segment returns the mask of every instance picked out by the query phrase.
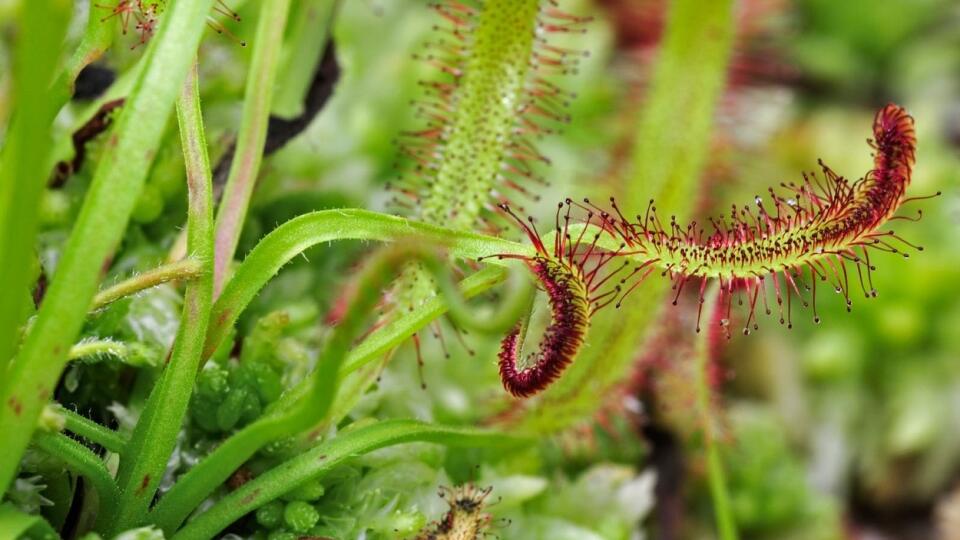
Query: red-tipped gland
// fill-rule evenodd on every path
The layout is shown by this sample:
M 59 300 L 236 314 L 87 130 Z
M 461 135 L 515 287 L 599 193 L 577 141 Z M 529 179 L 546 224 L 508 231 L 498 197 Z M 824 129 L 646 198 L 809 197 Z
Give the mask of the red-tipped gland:
M 399 142 L 401 177 L 393 184 L 395 209 L 424 221 L 469 228 L 481 227 L 488 233 L 497 233 L 502 223 L 488 220 L 498 214 L 495 204 L 516 202 L 516 195 L 535 201 L 539 199 L 536 188 L 547 183 L 537 170 L 550 162 L 537 148 L 536 140 L 571 120 L 566 110 L 574 96 L 552 82 L 553 76 L 574 72 L 587 53 L 554 45 L 550 33 L 582 31 L 589 18 L 570 15 L 558 10 L 554 2 L 541 2 L 541 7 L 525 8 L 526 2 L 481 3 L 445 0 L 428 4 L 440 18 L 425 52 L 413 56 L 438 70 L 437 80 L 420 82 L 423 96 L 413 104 L 418 128 L 400 133 Z M 504 36 L 527 35 L 534 32 L 530 45 L 511 44 Z
M 671 279 L 677 298 L 687 280 L 699 281 L 701 305 L 707 279 L 719 279 L 721 302 L 727 308 L 729 324 L 729 306 L 735 300 L 750 307 L 743 333 L 758 329 L 754 311 L 761 302 L 767 314 L 771 312 L 767 295 L 772 288 L 781 324 L 792 327 L 792 307 L 797 301 L 804 307 L 813 306 L 813 322 L 820 323 L 817 307 L 817 282 L 828 282 L 837 293 L 842 293 L 850 310 L 850 279 L 858 280 L 866 298 L 876 296 L 871 274 L 876 268 L 870 261 L 871 251 L 878 250 L 908 256 L 904 249 L 921 249 L 893 232 L 879 230 L 908 199 L 904 198 L 915 159 L 915 136 L 912 118 L 901 107 L 891 104 L 877 112 L 873 127 L 874 168 L 858 181 L 851 182 L 835 173 L 821 162 L 822 176 L 806 173 L 801 184 L 781 184 L 788 192 L 785 197 L 770 189 L 768 199 L 757 196 L 752 206 L 733 207 L 729 215 L 709 219 L 713 229 L 711 234 L 694 221 L 684 229 L 672 218 L 665 226 L 651 202 L 643 216 L 623 227 L 629 248 L 640 254 L 640 258 L 657 259 Z M 851 263 L 855 266 L 856 276 L 847 267 Z
M 551 312 L 551 320 L 545 331 L 539 349 L 528 356 L 529 367 L 520 369 L 516 363 L 521 354 L 520 325 L 513 329 L 502 341 L 499 357 L 499 370 L 503 385 L 513 396 L 528 397 L 544 389 L 556 379 L 572 361 L 583 344 L 589 323 L 588 304 L 589 300 L 583 287 L 582 276 L 578 276 L 576 269 L 546 258 L 537 258 L 528 262 L 528 266 L 535 275 L 547 294 Z
M 533 244 L 536 252 L 533 256 L 503 255 L 498 257 L 522 259 L 536 277 L 541 287 L 545 291 L 550 308 L 550 319 L 536 351 L 528 354 L 523 368 L 519 366 L 524 330 L 519 324 L 502 341 L 499 356 L 499 369 L 503 386 L 516 397 L 528 397 L 542 391 L 558 378 L 575 357 L 584 342 L 589 326 L 590 318 L 594 312 L 614 302 L 620 294 L 625 279 L 616 279 L 631 263 L 620 258 L 624 244 L 617 251 L 608 251 L 597 246 L 604 234 L 619 240 L 615 231 L 602 226 L 601 231 L 587 236 L 587 228 L 582 228 L 575 238 L 570 234 L 571 210 L 583 208 L 569 200 L 558 205 L 555 224 L 556 235 L 550 250 L 544 243 L 531 217 L 526 222 L 520 218 L 506 205 L 500 205 L 500 209 L 519 224 Z M 584 222 L 596 224 L 594 212 L 588 209 Z M 616 258 L 618 262 L 608 266 Z
M 127 34 L 131 20 L 135 21 L 135 28 L 139 34 L 139 40 L 131 46 L 131 50 L 146 44 L 155 33 L 159 22 L 159 18 L 166 6 L 167 0 L 120 0 L 112 5 L 93 4 L 96 8 L 109 10 L 110 14 L 102 18 L 101 23 L 117 16 L 120 20 L 123 34 Z M 207 23 L 212 29 L 221 35 L 225 35 L 241 46 L 246 46 L 246 42 L 239 39 L 220 22 L 208 16 Z M 228 17 L 238 23 L 241 19 L 238 14 L 230 9 L 223 0 L 217 0 L 213 9 L 215 13 Z

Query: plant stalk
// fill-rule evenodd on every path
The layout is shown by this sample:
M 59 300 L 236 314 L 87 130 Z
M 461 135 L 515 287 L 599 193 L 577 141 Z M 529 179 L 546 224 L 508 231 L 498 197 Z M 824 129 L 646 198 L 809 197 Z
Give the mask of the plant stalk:
M 118 477 L 122 492 L 116 523 L 113 529 L 115 533 L 141 524 L 164 472 L 187 410 L 206 334 L 212 300 L 213 226 L 213 205 L 211 175 L 200 105 L 197 68 L 196 63 L 187 78 L 177 105 L 177 114 L 186 168 L 188 192 L 188 251 L 206 266 L 202 275 L 187 285 L 180 327 L 169 362 L 153 391 L 121 459 Z
M 119 499 L 119 491 L 104 463 L 89 449 L 65 435 L 58 433 L 50 433 L 39 431 L 35 434 L 33 441 L 36 446 L 49 455 L 63 462 L 69 469 L 90 481 L 99 496 L 99 512 L 96 520 L 98 524 L 105 523 L 112 523 Z
M 718 284 L 714 282 L 707 291 L 703 310 L 710 317 L 707 326 L 698 336 L 694 353 L 694 376 L 695 406 L 703 432 L 703 441 L 707 464 L 707 474 L 709 489 L 713 503 L 717 530 L 721 540 L 737 540 L 738 536 L 735 522 L 730 505 L 726 479 L 716 433 L 716 419 L 713 410 L 715 404 L 712 398 L 713 391 L 709 380 L 710 344 L 713 326 L 719 323 L 714 315 L 718 306 L 720 291 Z
M 21 3 L 15 28 L 19 29 L 14 47 L 12 82 L 13 114 L 0 155 L 0 262 L 0 280 L 5 290 L 0 296 L 0 373 L 7 366 L 15 351 L 20 327 L 33 307 L 26 292 L 32 290 L 31 261 L 37 229 L 39 205 L 45 184 L 45 168 L 51 149 L 50 128 L 59 105 L 48 93 L 62 39 L 68 22 L 71 3 L 64 0 L 37 0 Z M 0 495 L 9 480 L 0 471 Z M 45 36 L 38 43 L 34 36 Z
M 67 353 L 80 331 L 106 264 L 121 239 L 158 147 L 168 117 L 197 49 L 213 0 L 174 1 L 164 17 L 143 58 L 144 65 L 105 145 L 105 149 L 50 286 L 24 345 L 6 373 L 6 384 L 0 392 L 0 433 L 4 433 L 4 452 L 0 457 L 0 496 L 12 481 L 44 406 L 49 399 L 65 366 Z M 8 259 L 3 260 L 26 260 L 22 257 Z M 23 4 L 29 10 L 33 2 Z M 36 35 L 44 35 L 42 26 Z
M 75 412 L 59 405 L 55 405 L 55 411 L 63 417 L 65 421 L 64 429 L 95 443 L 114 453 L 121 453 L 126 443 L 125 438 L 117 432 L 107 428 Z
M 165 264 L 133 276 L 99 292 L 93 299 L 91 310 L 95 311 L 119 299 L 171 281 L 188 281 L 196 278 L 202 274 L 204 270 L 203 263 L 193 258 L 186 258 L 173 263 Z
M 274 0 L 261 4 L 252 60 L 246 86 L 242 116 L 235 152 L 221 202 L 217 213 L 216 228 L 214 278 L 214 297 L 218 296 L 224 285 L 229 267 L 234 255 L 261 164 L 283 36 L 291 0 Z

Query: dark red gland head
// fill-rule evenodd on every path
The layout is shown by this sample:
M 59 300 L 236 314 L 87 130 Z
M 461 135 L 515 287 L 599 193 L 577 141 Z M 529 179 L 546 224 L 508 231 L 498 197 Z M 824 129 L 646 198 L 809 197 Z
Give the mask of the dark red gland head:
M 634 275 L 626 271 L 633 264 L 623 258 L 627 245 L 615 229 L 604 225 L 607 216 L 602 217 L 594 210 L 568 200 L 557 206 L 555 235 L 549 249 L 537 230 L 533 218 L 521 219 L 506 205 L 500 205 L 501 210 L 516 221 L 530 239 L 535 249 L 534 255 L 502 254 L 497 257 L 521 259 L 535 276 L 546 295 L 550 309 L 550 320 L 536 351 L 528 354 L 525 363 L 527 367 L 521 367 L 518 362 L 526 329 L 523 324 L 518 325 L 503 339 L 499 356 L 499 370 L 504 387 L 516 397 L 528 397 L 541 391 L 551 384 L 573 360 L 584 342 L 592 313 L 620 299 L 625 278 L 616 279 L 621 276 Z M 571 225 L 571 211 L 586 210 L 586 217 L 576 219 L 583 222 Z M 611 243 L 619 247 L 610 250 Z M 599 226 L 591 229 L 588 224 Z

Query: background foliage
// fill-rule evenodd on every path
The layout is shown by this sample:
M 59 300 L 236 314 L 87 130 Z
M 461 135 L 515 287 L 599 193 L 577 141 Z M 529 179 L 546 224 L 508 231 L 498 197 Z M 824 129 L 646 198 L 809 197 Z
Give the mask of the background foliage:
M 960 302 L 958 165 L 960 161 L 960 12 L 949 0 L 736 1 L 731 63 L 714 112 L 699 126 L 646 112 L 667 7 L 658 1 L 570 0 L 563 9 L 595 17 L 585 34 L 567 37 L 565 45 L 590 53 L 563 85 L 575 94 L 563 132 L 543 139 L 538 148 L 552 160 L 539 202 L 524 202 L 525 211 L 548 223 L 559 199 L 616 195 L 636 207 L 657 192 L 653 165 L 643 179 L 643 144 L 695 138 L 712 124 L 696 187 L 666 203 L 691 216 L 713 215 L 815 167 L 817 157 L 853 177 L 868 171 L 872 159 L 864 142 L 874 111 L 891 100 L 904 105 L 917 120 L 919 147 L 912 194 L 945 193 L 923 204 L 923 221 L 897 223 L 896 230 L 926 248 L 909 258 L 881 257 L 873 277 L 879 298 L 855 301 L 850 315 L 837 297 L 822 301 L 819 326 L 803 311 L 791 331 L 761 317 L 761 332 L 722 343 L 714 370 L 718 375 L 706 421 L 694 406 L 693 313 L 662 301 L 662 290 L 645 293 L 631 338 L 617 342 L 617 360 L 584 362 L 567 385 L 524 409 L 505 400 L 494 362 L 500 336 L 469 332 L 462 347 L 446 322 L 440 339 L 421 333 L 422 372 L 410 342 L 399 347 L 373 386 L 323 426 L 323 439 L 376 445 L 376 421 L 407 418 L 451 427 L 422 441 L 378 450 L 342 463 L 237 521 L 227 532 L 240 537 L 281 538 L 281 532 L 345 538 L 410 538 L 447 509 L 436 488 L 470 482 L 491 487 L 492 533 L 502 538 L 711 538 L 715 522 L 701 430 L 705 422 L 717 422 L 731 514 L 743 538 L 960 538 Z M 341 4 L 331 29 L 341 73 L 334 94 L 304 132 L 264 160 L 238 242 L 238 259 L 277 226 L 305 212 L 335 208 L 390 209 L 386 184 L 396 179 L 397 135 L 416 124 L 414 100 L 433 69 L 411 56 L 436 34 L 437 15 L 418 0 L 363 0 Z M 375 251 L 366 241 L 317 244 L 285 266 L 241 315 L 231 339 L 200 372 L 184 425 L 159 486 L 162 493 L 230 434 L 255 420 L 309 373 L 333 331 L 328 312 L 342 306 L 359 265 Z M 86 162 L 63 185 L 38 191 L 36 254 L 2 264 L 14 281 L 52 275 L 62 262 L 65 243 L 99 174 L 144 187 L 127 193 L 133 214 L 102 283 L 109 284 L 160 265 L 184 250 L 180 231 L 188 215 L 185 164 L 174 116 L 146 103 L 127 130 L 156 132 L 152 157 L 109 148 L 107 134 L 88 143 Z M 104 346 L 68 363 L 53 395 L 63 406 L 129 437 L 178 331 L 184 301 L 182 284 L 173 283 L 121 299 L 83 321 L 81 339 Z M 239 130 L 261 8 L 259 2 L 228 2 L 242 20 L 223 22 L 247 47 L 207 30 L 199 48 L 199 88 L 211 164 L 220 162 Z M 0 524 L 41 533 L 24 514 L 41 516 L 65 538 L 88 531 L 98 502 L 91 484 L 70 473 L 35 439 L 0 510 Z M 302 94 L 326 40 L 327 1 L 293 1 L 277 63 L 270 113 L 289 118 L 303 112 Z M 72 155 L 70 136 L 106 99 L 128 94 L 150 50 L 113 20 L 101 24 L 114 44 L 98 63 L 116 74 L 117 81 L 99 98 L 69 100 L 57 114 L 45 167 Z M 9 74 L 18 54 L 46 66 L 58 52 L 22 36 L 18 1 L 0 0 L 0 73 Z M 43 141 L 44 133 L 19 135 L 13 96 L 20 81 L 0 75 L 0 140 L 4 145 L 4 175 L 10 175 L 11 141 Z M 299 438 L 268 445 L 242 468 L 254 477 L 312 446 Z M 586 356 L 603 357 L 619 331 L 620 312 L 597 321 Z M 538 434 L 521 444 L 487 444 L 475 433 L 458 438 L 457 428 L 490 425 L 512 435 Z M 81 40 L 91 4 L 76 1 L 64 50 Z M 696 64 L 673 66 L 677 85 L 701 85 Z M 53 26 L 70 15 L 68 6 L 48 3 L 60 12 L 33 24 Z M 236 474 L 210 496 L 219 501 L 244 482 Z M 16 252 L 17 227 L 6 225 L 0 240 Z M 4 310 L 20 309 L 27 302 L 4 295 Z M 594 394 L 582 389 L 600 378 L 609 392 Z M 27 166 L 44 158 L 17 150 Z M 130 538 L 158 538 L 156 530 L 128 534 Z M 97 171 L 110 158 L 124 169 Z M 168 82 L 171 107 L 180 83 Z M 170 60 L 185 69 L 193 56 Z M 2 206 L 4 221 L 17 214 Z

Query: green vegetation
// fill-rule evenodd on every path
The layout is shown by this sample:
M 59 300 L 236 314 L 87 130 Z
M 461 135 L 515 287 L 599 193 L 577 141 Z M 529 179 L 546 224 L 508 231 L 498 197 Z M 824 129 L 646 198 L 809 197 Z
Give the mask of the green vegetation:
M 909 529 L 931 537 L 959 535 L 960 415 L 954 412 L 960 379 L 956 212 L 960 23 L 947 0 L 826 2 L 551 0 L 332 1 L 156 0 L 0 0 L 0 99 L 0 459 L 0 538 L 129 539 L 460 538 L 546 539 L 721 538 L 841 540 L 862 529 L 895 538 Z M 523 400 L 505 391 L 504 381 L 556 365 L 564 364 Z M 509 335 L 518 336 L 515 375 L 503 371 Z M 820 170 L 819 157 L 845 179 Z

